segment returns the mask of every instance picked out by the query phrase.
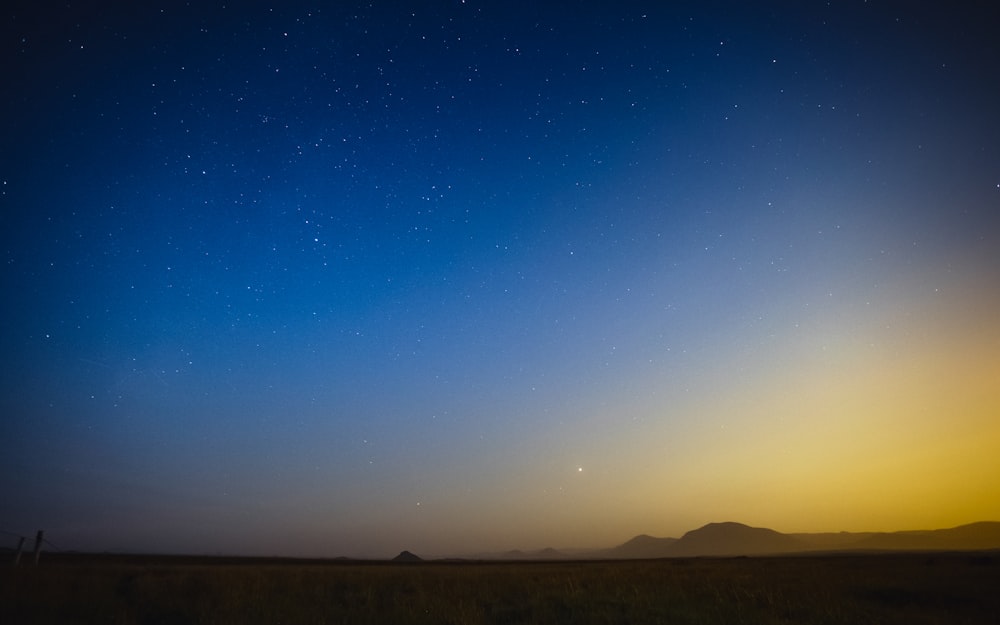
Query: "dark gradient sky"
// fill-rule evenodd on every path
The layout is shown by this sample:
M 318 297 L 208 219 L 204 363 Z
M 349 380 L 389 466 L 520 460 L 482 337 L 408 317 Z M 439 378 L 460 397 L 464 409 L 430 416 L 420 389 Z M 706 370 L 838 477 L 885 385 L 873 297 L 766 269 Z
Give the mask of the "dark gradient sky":
M 611 546 L 638 534 L 676 535 L 710 521 L 735 520 L 785 531 L 886 530 L 940 527 L 1000 517 L 1000 26 L 990 3 L 833 2 L 729 3 L 524 3 L 469 1 L 422 3 L 22 3 L 2 10 L 2 328 L 0 332 L 0 530 L 28 534 L 41 527 L 60 548 L 384 557 L 403 549 L 435 554 L 514 548 Z

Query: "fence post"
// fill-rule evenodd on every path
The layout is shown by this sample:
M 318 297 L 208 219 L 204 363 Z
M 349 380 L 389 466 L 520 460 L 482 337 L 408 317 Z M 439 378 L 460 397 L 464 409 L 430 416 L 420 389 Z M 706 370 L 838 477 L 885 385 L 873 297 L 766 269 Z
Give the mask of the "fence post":
M 24 543 L 26 538 L 21 535 L 18 539 L 18 543 L 13 562 L 13 566 L 18 566 L 20 561 Z
M 43 530 L 38 530 L 36 535 L 34 551 L 34 565 L 38 565 L 43 539 L 44 534 Z

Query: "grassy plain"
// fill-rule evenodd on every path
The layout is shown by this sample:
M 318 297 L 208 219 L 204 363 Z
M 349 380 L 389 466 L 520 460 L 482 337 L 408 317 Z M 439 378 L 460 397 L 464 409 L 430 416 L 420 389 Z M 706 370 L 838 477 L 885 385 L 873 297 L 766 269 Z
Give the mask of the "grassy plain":
M 367 562 L 89 556 L 44 557 L 40 566 L 0 567 L 0 622 L 13 624 L 100 623 L 125 625 L 224 624 L 419 624 L 622 623 L 717 624 L 861 624 L 1000 623 L 1000 552 L 977 554 L 886 554 L 714 559 L 705 558 L 632 561 L 482 563 L 478 562 L 398 564 Z

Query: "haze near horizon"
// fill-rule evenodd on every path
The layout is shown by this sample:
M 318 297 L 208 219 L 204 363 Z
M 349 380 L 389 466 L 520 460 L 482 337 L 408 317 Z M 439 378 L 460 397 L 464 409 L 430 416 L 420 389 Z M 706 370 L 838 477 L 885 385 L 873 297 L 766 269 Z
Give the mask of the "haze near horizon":
M 434 554 L 570 547 L 611 547 L 639 534 L 674 537 L 710 522 L 731 520 L 784 532 L 934 530 L 1000 516 L 1000 102 L 996 12 L 884 2 L 753 6 L 727 2 L 583 4 L 570 13 L 550 2 L 495 4 L 467 0 L 418 7 L 402 3 L 266 4 L 137 7 L 126 3 L 49 8 L 21 3 L 4 11 L 0 183 L 3 307 L 0 376 L 0 530 L 28 534 L 40 528 L 62 549 L 391 558 L 402 550 Z

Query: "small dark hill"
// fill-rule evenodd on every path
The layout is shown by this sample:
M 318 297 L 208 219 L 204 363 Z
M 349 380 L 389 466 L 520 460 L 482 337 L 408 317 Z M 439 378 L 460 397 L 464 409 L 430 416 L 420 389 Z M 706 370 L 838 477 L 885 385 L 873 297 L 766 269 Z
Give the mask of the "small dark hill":
M 543 560 L 552 560 L 567 559 L 564 554 L 553 548 L 546 548 L 533 553 L 532 557 Z
M 679 540 L 675 538 L 659 538 L 643 534 L 633 538 L 623 544 L 603 552 L 600 556 L 616 559 L 655 558 L 668 557 L 672 555 L 671 546 Z
M 806 546 L 795 538 L 766 528 L 756 528 L 733 522 L 707 524 L 701 528 L 687 532 L 670 547 L 670 556 L 731 556 L 787 553 L 805 550 Z
M 416 555 L 408 551 L 404 550 L 398 555 L 392 559 L 392 562 L 407 563 L 423 562 L 423 559 Z
M 566 555 L 552 548 L 546 548 L 541 550 L 531 551 L 512 550 L 498 554 L 483 554 L 483 559 L 496 560 L 522 560 L 526 561 L 535 560 L 550 560 L 567 559 Z

